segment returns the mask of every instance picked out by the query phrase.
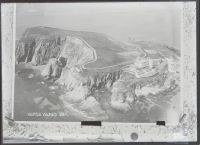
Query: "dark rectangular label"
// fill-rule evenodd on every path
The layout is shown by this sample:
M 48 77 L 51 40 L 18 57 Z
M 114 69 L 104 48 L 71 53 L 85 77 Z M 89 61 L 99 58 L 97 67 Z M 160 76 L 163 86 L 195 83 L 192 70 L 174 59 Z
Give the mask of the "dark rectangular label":
M 101 126 L 101 121 L 81 121 L 81 125 L 90 126 Z
M 165 126 L 165 121 L 158 121 L 157 120 L 156 125 L 161 125 Z

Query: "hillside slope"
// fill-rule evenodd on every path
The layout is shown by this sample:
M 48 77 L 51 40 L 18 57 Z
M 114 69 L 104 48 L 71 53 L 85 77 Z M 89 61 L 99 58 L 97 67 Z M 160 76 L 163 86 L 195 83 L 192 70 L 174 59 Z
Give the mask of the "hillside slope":
M 124 51 L 125 48 L 116 44 L 107 38 L 105 35 L 97 33 L 89 32 L 74 31 L 62 30 L 53 28 L 41 27 L 35 27 L 31 28 L 28 28 L 24 33 L 19 41 L 17 45 L 16 52 L 16 59 L 17 63 L 20 62 L 28 62 L 32 61 L 37 65 L 46 64 L 49 58 L 56 57 L 62 53 L 68 53 L 68 58 L 69 56 L 70 61 L 75 61 L 75 59 L 80 59 L 77 57 L 87 57 L 91 57 L 92 54 L 87 54 L 94 50 L 89 49 L 94 48 L 97 55 L 95 67 L 96 66 L 102 67 L 100 66 L 111 65 L 123 61 L 123 59 L 116 53 Z M 87 62 L 91 61 L 96 58 L 88 58 Z M 84 51 L 81 49 L 85 49 Z
M 77 31 L 64 30 L 55 28 L 45 27 L 34 27 L 26 29 L 20 40 L 18 41 L 16 49 L 16 63 L 23 62 L 32 62 L 36 65 L 46 64 L 50 58 L 54 57 L 58 57 L 60 55 L 64 55 L 68 58 L 71 63 L 70 65 L 76 65 L 76 64 L 80 65 L 87 64 L 87 67 L 92 68 L 97 68 L 109 66 L 129 61 L 133 61 L 137 56 L 143 54 L 139 49 L 141 48 L 148 51 L 154 51 L 154 53 L 160 53 L 165 56 L 169 57 L 171 56 L 175 57 L 181 54 L 174 49 L 169 47 L 156 44 L 148 42 L 136 42 L 129 44 L 119 41 L 112 39 L 104 34 L 97 33 L 93 32 Z
M 14 110 L 21 112 L 16 117 L 20 120 L 24 118 L 27 119 L 26 114 L 34 109 L 38 112 L 63 112 L 66 116 L 50 118 L 45 116 L 28 118 L 29 121 L 37 120 L 60 121 L 104 120 L 114 122 L 154 122 L 158 120 L 166 120 L 171 118 L 167 116 L 168 110 L 171 109 L 177 114 L 179 113 L 180 85 L 180 52 L 173 48 L 163 45 L 145 41 L 123 42 L 114 39 L 106 35 L 98 33 L 90 32 L 62 30 L 54 28 L 42 27 L 34 27 L 27 29 L 17 43 L 16 54 L 16 58 L 15 87 L 15 98 L 16 104 Z M 52 62 L 56 62 L 56 58 L 60 56 L 67 58 L 67 65 L 61 69 Z M 47 80 L 46 77 L 53 70 L 60 74 L 56 77 L 51 75 Z

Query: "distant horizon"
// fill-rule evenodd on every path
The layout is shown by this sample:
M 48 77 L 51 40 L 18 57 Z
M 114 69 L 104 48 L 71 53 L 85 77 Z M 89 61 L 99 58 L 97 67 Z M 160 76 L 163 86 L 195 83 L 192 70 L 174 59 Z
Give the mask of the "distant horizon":
M 27 28 L 34 27 L 47 27 L 73 31 L 81 31 L 99 33 L 109 36 L 118 40 L 127 42 L 129 38 L 134 39 L 140 41 L 146 41 L 153 42 L 170 46 L 176 49 L 180 49 L 180 39 L 181 33 L 180 29 L 181 21 L 181 2 L 151 2 L 147 4 L 146 2 L 132 2 L 122 3 L 76 3 L 54 4 L 47 3 L 37 4 L 17 4 L 16 19 L 16 38 L 19 40 L 22 34 Z

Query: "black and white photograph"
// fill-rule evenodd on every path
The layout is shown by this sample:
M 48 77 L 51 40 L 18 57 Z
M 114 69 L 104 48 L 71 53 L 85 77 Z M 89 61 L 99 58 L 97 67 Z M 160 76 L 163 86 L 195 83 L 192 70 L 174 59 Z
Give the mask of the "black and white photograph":
M 18 121 L 59 121 L 63 122 L 86 121 L 127 122 L 150 123 L 160 120 L 166 121 L 170 118 L 178 118 L 180 111 L 181 102 L 180 93 L 180 37 L 181 17 L 180 4 L 174 4 L 148 3 L 144 4 L 136 3 L 111 3 L 107 4 L 103 3 L 70 3 L 66 4 L 16 4 L 16 37 L 15 60 L 15 76 L 14 99 L 14 119 Z
M 1 5 L 2 67 L 2 96 L 3 140 L 7 143 L 38 143 L 105 142 L 180 142 L 197 141 L 197 47 L 197 10 L 195 1 L 159 2 L 145 2 L 102 2 L 24 3 L 5 3 Z

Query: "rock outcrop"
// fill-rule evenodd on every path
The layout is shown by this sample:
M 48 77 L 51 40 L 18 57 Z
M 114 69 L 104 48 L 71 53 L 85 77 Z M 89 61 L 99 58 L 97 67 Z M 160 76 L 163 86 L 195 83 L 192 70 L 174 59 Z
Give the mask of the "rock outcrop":
M 17 63 L 24 62 L 29 63 L 27 62 L 31 62 L 35 65 L 39 65 L 46 64 L 50 58 L 54 58 L 57 57 L 60 51 L 61 47 L 60 45 L 57 45 L 56 40 L 59 37 L 52 38 L 48 36 L 49 37 L 43 38 L 30 38 L 28 37 L 21 40 L 19 42 L 16 48 L 16 59 Z
M 45 67 L 41 74 L 45 77 L 52 78 L 59 78 L 61 75 L 62 71 L 62 67 L 63 67 L 61 62 L 60 62 L 55 58 L 51 58 Z
M 57 79 L 54 83 L 61 85 L 65 93 L 65 94 L 59 97 L 62 101 L 65 108 L 77 113 L 79 108 L 83 111 L 78 113 L 88 120 L 86 111 L 94 117 L 88 119 L 95 119 L 99 115 L 106 117 L 106 111 L 102 110 L 101 105 L 94 96 L 95 96 L 97 92 L 108 90 L 111 95 L 105 97 L 108 97 L 110 107 L 120 111 L 127 112 L 133 109 L 134 103 L 142 96 L 156 95 L 158 93 L 164 91 L 166 86 L 174 86 L 173 81 L 169 81 L 168 77 L 170 76 L 167 65 L 163 67 L 153 76 L 137 78 L 132 74 L 123 71 L 124 63 L 121 63 L 125 60 L 127 61 L 126 55 L 117 55 L 121 52 L 129 53 L 130 50 L 139 51 L 131 46 L 130 44 L 127 52 L 125 50 L 127 45 L 119 45 L 119 42 L 116 43 L 112 40 L 108 39 L 105 35 L 91 32 L 85 32 L 67 31 L 58 29 L 43 27 L 28 28 L 17 44 L 16 51 L 16 63 L 22 63 L 20 62 L 30 63 L 33 65 L 46 65 L 48 70 L 44 70 L 43 75 L 49 74 L 49 67 L 56 71 L 56 65 L 52 65 L 52 61 L 61 56 L 67 60 L 66 66 L 62 68 L 62 71 L 56 72 Z M 150 54 L 156 51 L 162 58 L 171 56 L 176 57 L 180 54 L 172 52 L 172 48 L 168 49 L 159 49 L 160 46 L 153 50 L 153 45 L 148 44 L 141 42 L 141 46 L 144 46 L 145 51 Z M 149 59 L 151 59 L 153 55 L 149 55 Z M 75 110 L 74 105 L 78 104 Z M 135 60 L 132 56 L 131 61 Z M 139 42 L 135 42 L 139 46 Z M 141 51 L 136 54 L 139 55 Z M 108 67 L 108 70 L 104 69 Z
M 78 71 L 78 68 L 65 68 L 61 76 L 56 82 L 62 85 L 65 85 L 68 90 L 71 90 L 76 87 L 81 85 L 82 86 L 87 86 L 87 87 L 91 92 L 91 93 L 95 91 L 107 87 L 105 88 L 109 88 L 113 86 L 114 82 L 115 82 L 120 79 L 121 74 L 123 73 L 122 70 L 119 70 L 111 72 L 96 72 L 91 74 L 89 73 L 85 75 Z
M 62 37 L 58 35 L 59 36 L 46 36 L 45 38 L 41 38 L 37 40 L 36 39 L 30 40 L 24 40 L 18 43 L 16 50 L 16 63 L 25 62 L 27 63 L 30 62 L 34 65 L 40 65 L 47 64 L 50 58 L 56 58 L 60 56 L 64 57 L 68 59 L 67 66 L 70 67 L 77 65 L 78 66 L 83 66 L 83 65 L 92 61 L 96 59 L 95 51 L 89 46 L 80 38 L 69 36 L 64 36 Z
M 135 90 L 136 84 L 132 84 L 129 82 L 121 81 L 117 81 L 114 85 L 111 91 L 112 92 L 111 99 L 111 107 L 113 107 L 115 109 L 126 112 L 130 110 L 131 110 L 131 106 L 134 101 L 136 101 L 136 97 L 137 97 L 135 93 Z
M 114 82 L 116 82 L 119 78 L 120 80 L 120 77 L 122 73 L 122 71 L 120 70 L 116 71 L 110 72 L 99 72 L 95 74 L 91 75 L 90 74 L 87 78 L 87 81 L 83 83 L 87 83 L 84 85 L 87 85 L 89 89 L 93 92 L 93 91 L 98 90 L 102 88 L 106 87 L 108 88 L 113 86 Z
M 124 51 L 125 45 L 121 46 L 113 41 L 110 40 L 106 35 L 98 33 L 90 32 L 78 31 L 74 31 L 64 30 L 46 27 L 33 27 L 26 30 L 17 44 L 16 49 L 16 63 L 25 62 L 31 62 L 35 65 L 39 65 L 46 64 L 51 57 L 57 57 L 61 55 L 68 58 L 68 65 L 83 65 L 88 64 L 92 62 L 96 65 L 93 66 L 98 66 L 106 65 L 116 63 L 123 60 L 122 58 L 118 56 L 118 52 Z

